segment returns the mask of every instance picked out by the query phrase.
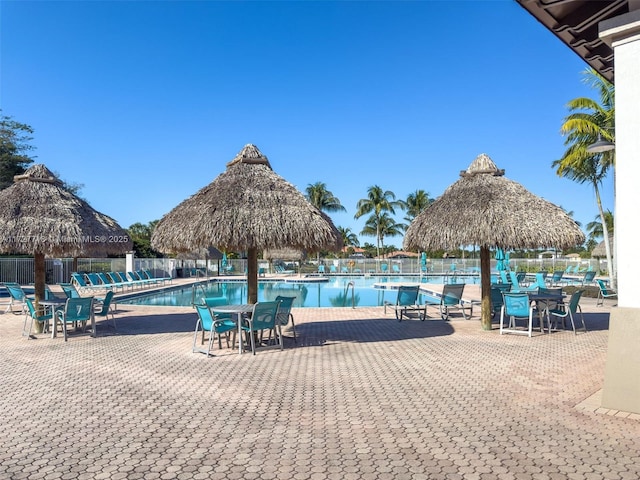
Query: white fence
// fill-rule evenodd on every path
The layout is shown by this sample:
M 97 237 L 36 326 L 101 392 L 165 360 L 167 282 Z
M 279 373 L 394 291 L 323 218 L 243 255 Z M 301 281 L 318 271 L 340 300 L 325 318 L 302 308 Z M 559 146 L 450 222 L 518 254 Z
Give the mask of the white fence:
M 328 259 L 320 259 L 325 274 L 355 274 L 393 274 L 414 275 L 424 273 L 434 274 L 467 273 L 479 273 L 479 259 L 428 259 L 426 273 L 423 269 L 419 258 L 393 259 Z M 214 276 L 223 269 L 220 260 L 184 260 L 164 258 L 156 259 L 140 259 L 134 258 L 134 270 L 148 269 L 158 276 L 187 277 Z M 125 258 L 101 258 L 93 259 L 83 258 L 75 259 L 76 267 L 73 259 L 45 259 L 46 282 L 50 284 L 69 282 L 71 272 L 97 272 L 126 271 Z M 543 270 L 551 271 L 564 270 L 569 266 L 585 269 L 590 268 L 606 275 L 607 269 L 606 261 L 594 259 L 586 260 L 552 259 L 513 259 L 509 261 L 511 269 L 532 272 Z M 0 257 L 0 282 L 17 282 L 23 285 L 34 284 L 34 267 L 32 258 Z M 228 267 L 233 267 L 230 273 L 241 275 L 246 272 L 246 259 L 230 259 L 227 263 Z M 306 273 L 317 272 L 318 268 L 315 260 L 302 266 L 295 264 L 296 271 Z M 259 265 L 267 273 L 277 273 L 272 264 L 265 260 L 259 260 Z M 492 260 L 492 271 L 497 264 Z

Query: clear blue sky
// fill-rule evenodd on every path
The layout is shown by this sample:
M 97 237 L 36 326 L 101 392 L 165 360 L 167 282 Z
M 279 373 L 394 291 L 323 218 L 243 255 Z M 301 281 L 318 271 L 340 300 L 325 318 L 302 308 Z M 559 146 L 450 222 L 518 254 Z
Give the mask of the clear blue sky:
M 575 219 L 586 225 L 598 214 L 592 188 L 557 176 L 550 164 L 565 151 L 559 130 L 569 99 L 596 94 L 581 83 L 586 64 L 513 1 L 299 2 L 2 1 L 0 5 L 1 49 L 0 107 L 4 114 L 33 127 L 36 162 L 44 164 L 66 181 L 85 185 L 80 193 L 94 208 L 114 218 L 124 227 L 157 219 L 216 178 L 244 145 L 253 142 L 268 157 L 275 172 L 303 191 L 309 184 L 321 181 L 341 200 L 348 213 L 330 214 L 336 224 L 359 234 L 366 219 L 353 220 L 357 201 L 365 197 L 368 187 L 377 184 L 403 198 L 420 188 L 437 198 L 480 153 L 487 153 L 508 176 L 536 194 L 573 212 Z M 604 207 L 613 210 L 613 187 L 611 177 L 603 185 Z M 360 241 L 376 244 L 373 237 L 360 237 Z M 401 246 L 401 237 L 384 242 Z

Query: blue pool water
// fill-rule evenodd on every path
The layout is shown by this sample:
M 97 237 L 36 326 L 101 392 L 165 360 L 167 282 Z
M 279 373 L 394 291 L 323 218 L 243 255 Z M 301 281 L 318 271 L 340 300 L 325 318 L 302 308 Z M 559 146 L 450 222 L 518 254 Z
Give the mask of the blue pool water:
M 356 306 L 382 306 L 385 301 L 395 302 L 397 294 L 395 288 L 402 283 L 444 283 L 445 277 L 417 277 L 353 276 L 331 277 L 324 282 L 303 282 L 293 278 L 288 281 L 258 281 L 258 301 L 273 301 L 277 295 L 295 296 L 294 307 L 335 307 L 352 306 L 352 289 L 348 284 L 353 281 L 353 299 Z M 128 299 L 119 300 L 119 304 L 127 304 L 151 306 L 191 306 L 194 299 L 199 303 L 201 297 L 214 297 L 225 296 L 231 304 L 247 303 L 247 284 L 241 280 L 232 282 L 214 282 L 202 283 L 194 290 L 192 286 L 170 289 L 162 292 L 147 294 Z M 478 276 L 465 277 L 460 276 L 455 279 L 459 283 L 478 283 Z

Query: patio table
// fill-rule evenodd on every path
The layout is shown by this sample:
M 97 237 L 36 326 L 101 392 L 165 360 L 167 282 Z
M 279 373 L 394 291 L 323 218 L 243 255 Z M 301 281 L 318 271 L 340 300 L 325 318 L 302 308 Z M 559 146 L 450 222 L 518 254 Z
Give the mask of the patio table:
M 564 302 L 566 294 L 531 292 L 528 294 L 530 302 L 535 300 L 538 311 L 541 331 L 544 333 L 543 320 L 543 313 L 546 313 L 548 324 L 548 333 L 551 333 L 551 328 L 548 310 L 549 310 L 549 303 L 560 303 Z
M 238 353 L 240 354 L 243 352 L 242 331 L 242 314 L 253 312 L 254 304 L 240 304 L 238 305 L 224 305 L 212 307 L 211 310 L 214 314 L 217 313 L 224 313 L 231 314 L 236 316 L 236 320 L 238 331 L 238 339 L 239 349 Z

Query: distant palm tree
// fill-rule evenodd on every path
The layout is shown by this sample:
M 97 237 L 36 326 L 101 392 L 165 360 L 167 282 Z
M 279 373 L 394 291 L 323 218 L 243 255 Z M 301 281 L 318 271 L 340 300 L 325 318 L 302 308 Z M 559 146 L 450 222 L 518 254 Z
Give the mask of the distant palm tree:
M 377 219 L 373 216 L 369 217 L 361 233 L 363 235 L 373 236 L 378 235 L 380 240 L 380 247 L 384 248 L 384 236 L 391 237 L 401 235 L 404 229 L 404 225 L 396 222 L 394 219 L 385 212 Z
M 325 183 L 321 182 L 316 182 L 316 183 L 308 185 L 305 191 L 306 193 L 306 197 L 309 202 L 321 211 L 329 212 L 347 211 L 341 204 L 340 201 L 332 192 L 328 190 Z M 318 265 L 320 262 L 320 252 L 317 252 L 317 257 Z
M 337 228 L 340 233 L 342 237 L 344 246 L 347 247 L 351 246 L 355 247 L 359 247 L 359 240 L 357 235 L 351 231 L 351 229 L 347 227 L 342 227 L 338 226 Z
M 601 138 L 614 142 L 615 92 L 614 86 L 601 76 L 593 68 L 588 68 L 585 72 L 585 82 L 598 91 L 600 97 L 599 102 L 589 98 L 578 98 L 570 101 L 568 107 L 571 112 L 565 119 L 560 131 L 567 137 L 564 143 L 568 147 L 561 159 L 554 161 L 552 166 L 558 169 L 555 173 L 580 183 L 589 183 L 593 188 L 603 228 L 603 234 L 607 261 L 610 268 L 610 278 L 613 288 L 616 282 L 615 266 L 612 261 L 611 248 L 609 244 L 609 235 L 599 188 L 611 167 L 614 167 L 614 152 L 610 151 L 598 153 L 589 153 L 586 148 Z
M 596 241 L 604 236 L 604 231 L 603 226 L 600 215 L 596 215 L 594 221 L 590 222 L 585 226 L 589 234 L 588 238 Z M 609 209 L 604 214 L 605 221 L 607 228 L 608 233 L 611 237 L 614 233 L 614 218 L 613 214 Z
M 386 213 L 395 214 L 395 208 L 403 208 L 403 202 L 397 201 L 394 193 L 390 191 L 383 191 L 379 185 L 369 187 L 366 198 L 359 200 L 356 206 L 357 210 L 354 218 L 357 219 L 367 214 L 371 214 L 361 234 L 373 236 L 375 235 L 377 243 L 377 256 L 379 256 L 380 245 L 382 240 L 381 227 L 381 216 Z M 370 233 L 363 233 L 366 231 Z
M 314 184 L 309 184 L 306 189 L 306 197 L 312 205 L 313 205 L 321 211 L 330 212 L 347 211 L 341 204 L 340 201 L 332 192 L 328 190 L 325 183 L 321 182 L 317 182 Z
M 421 189 L 409 194 L 403 204 L 404 209 L 406 212 L 404 219 L 407 223 L 402 225 L 403 230 L 406 230 L 413 219 L 435 201 L 435 200 L 429 197 L 429 193 Z

